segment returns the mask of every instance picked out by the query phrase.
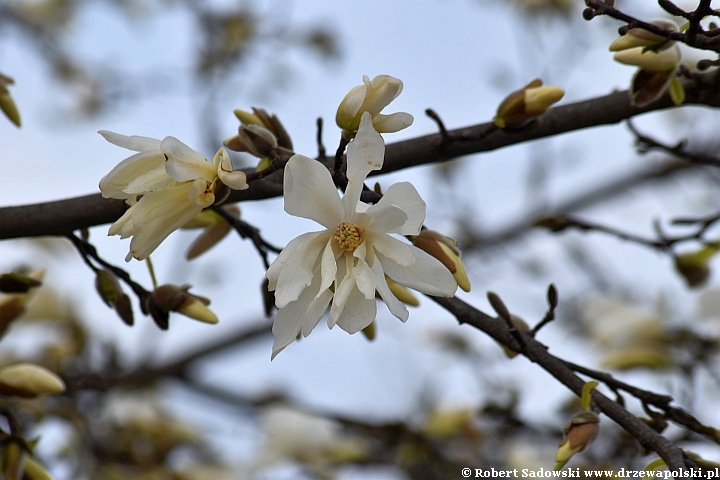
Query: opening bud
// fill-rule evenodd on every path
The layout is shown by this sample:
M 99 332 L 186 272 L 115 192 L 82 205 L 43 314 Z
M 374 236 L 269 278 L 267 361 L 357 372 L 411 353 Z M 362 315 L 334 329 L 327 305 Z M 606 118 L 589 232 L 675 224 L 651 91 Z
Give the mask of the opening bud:
M 269 130 L 261 126 L 255 125 L 241 125 L 238 130 L 238 134 L 225 140 L 224 145 L 231 150 L 241 152 L 247 152 L 257 157 L 262 158 L 269 157 L 274 158 L 276 155 L 276 150 L 278 143 L 274 134 Z
M 504 99 L 498 107 L 496 115 L 493 121 L 498 128 L 519 128 L 525 126 L 532 120 L 544 114 L 553 104 L 557 102 L 563 97 L 565 92 L 561 87 L 555 86 L 543 86 L 542 80 L 535 79 L 520 90 L 513 92 Z
M 456 241 L 437 232 L 427 229 L 423 229 L 418 235 L 411 238 L 413 245 L 431 255 L 440 261 L 453 275 L 459 287 L 464 291 L 469 292 L 471 287 L 464 265 L 461 259 L 461 254 Z
M 352 138 L 352 133 L 358 130 L 363 112 L 368 112 L 372 118 L 375 130 L 380 133 L 394 133 L 411 125 L 414 119 L 410 114 L 402 112 L 386 115 L 379 113 L 402 93 L 403 85 L 401 80 L 388 75 L 379 75 L 370 80 L 366 74 L 363 78 L 363 84 L 355 87 L 344 97 L 339 106 L 336 115 L 336 123 L 343 131 L 348 133 L 348 138 Z
M 599 417 L 594 411 L 583 411 L 573 416 L 564 427 L 563 431 L 565 435 L 560 443 L 555 459 L 557 463 L 555 469 L 558 470 L 568 462 L 573 455 L 584 450 L 595 438 L 599 429 Z
M 151 294 L 152 302 L 159 310 L 167 314 L 171 311 L 177 312 L 194 319 L 207 323 L 214 324 L 218 322 L 217 316 L 210 310 L 206 307 L 210 303 L 209 299 L 188 293 L 190 286 L 186 285 L 179 287 L 171 284 L 167 284 L 159 287 Z
M 268 130 L 273 134 L 277 141 L 277 145 L 292 152 L 293 148 L 291 139 L 280 120 L 276 115 L 270 115 L 266 110 L 253 107 L 253 113 L 237 109 L 234 112 L 236 116 L 245 126 L 254 125 L 262 127 Z
M 675 41 L 641 28 L 632 28 L 622 36 L 611 43 L 609 47 L 609 51 L 616 52 L 638 47 L 642 47 L 646 50 L 652 50 L 656 51 L 666 49 L 673 45 Z M 677 25 L 672 21 L 664 19 L 655 19 L 649 23 L 667 30 L 674 32 L 678 31 Z

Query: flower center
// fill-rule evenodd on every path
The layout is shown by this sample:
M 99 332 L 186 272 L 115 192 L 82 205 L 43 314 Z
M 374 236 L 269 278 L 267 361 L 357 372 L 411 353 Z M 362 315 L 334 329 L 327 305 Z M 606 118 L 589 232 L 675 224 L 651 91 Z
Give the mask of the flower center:
M 351 253 L 363 242 L 363 237 L 364 229 L 359 225 L 354 223 L 342 222 L 337 228 L 333 238 L 337 241 L 340 248 Z

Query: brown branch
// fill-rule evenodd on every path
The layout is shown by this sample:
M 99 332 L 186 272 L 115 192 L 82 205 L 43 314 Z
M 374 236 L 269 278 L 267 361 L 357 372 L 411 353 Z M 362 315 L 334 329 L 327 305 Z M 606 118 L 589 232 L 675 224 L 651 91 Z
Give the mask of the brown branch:
M 446 298 L 430 297 L 455 316 L 460 324 L 468 324 L 484 332 L 500 343 L 520 352 L 531 361 L 537 364 L 580 397 L 585 382 L 561 359 L 550 354 L 547 347 L 529 335 L 522 333 L 525 345 L 522 349 L 508 329 L 505 323 L 478 310 L 457 298 Z M 686 464 L 683 451 L 669 440 L 655 431 L 643 421 L 609 398 L 594 389 L 592 396 L 594 404 L 601 412 L 614 421 L 629 433 L 643 446 L 654 451 L 664 459 L 671 471 L 686 470 L 690 465 Z
M 653 149 L 662 151 L 673 156 L 686 161 L 700 165 L 706 165 L 716 167 L 720 167 L 720 157 L 703 153 L 689 152 L 687 149 L 687 140 L 683 140 L 675 145 L 670 145 L 641 133 L 630 120 L 627 121 L 628 127 L 635 137 L 636 147 L 639 153 L 646 153 Z
M 463 253 L 499 245 L 518 238 L 526 232 L 542 218 L 555 215 L 566 214 L 591 206 L 612 197 L 623 193 L 634 187 L 668 178 L 679 173 L 692 171 L 698 168 L 685 162 L 672 162 L 660 167 L 652 166 L 644 170 L 632 173 L 619 179 L 613 180 L 558 204 L 550 211 L 545 211 L 543 215 L 534 214 L 518 220 L 494 233 L 484 233 L 469 231 L 459 238 Z
M 489 151 L 516 144 L 600 125 L 613 124 L 643 113 L 675 107 L 668 96 L 646 107 L 636 107 L 630 104 L 630 98 L 627 90 L 588 100 L 560 106 L 552 109 L 527 128 L 519 131 L 508 132 L 497 128 L 491 122 L 447 131 L 452 141 L 448 143 L 439 132 L 387 145 L 384 167 L 378 174 L 391 172 L 415 166 L 445 161 L 465 155 Z M 29 205 L 0 208 L 0 239 L 4 239 L 52 235 L 66 235 L 75 230 L 113 222 L 123 213 L 126 207 L 122 201 L 102 198 L 100 193 L 58 201 Z M 282 172 L 275 172 L 266 178 L 251 183 L 249 189 L 231 192 L 228 202 L 234 202 L 265 199 L 282 195 Z M 686 104 L 698 104 L 720 108 L 720 96 L 715 88 L 707 87 L 699 81 L 691 81 L 686 86 Z M 333 165 L 334 157 L 318 159 L 329 168 Z M 708 79 L 715 73 L 707 73 L 702 78 Z
M 598 15 L 606 15 L 621 21 L 626 22 L 629 28 L 640 28 L 669 39 L 681 42 L 695 48 L 720 52 L 720 45 L 714 40 L 712 35 L 707 35 L 700 24 L 701 20 L 706 16 L 715 14 L 710 7 L 711 0 L 701 0 L 696 10 L 690 13 L 682 11 L 670 2 L 665 2 L 664 7 L 667 11 L 673 11 L 676 15 L 689 19 L 689 27 L 685 33 L 677 32 L 660 27 L 651 23 L 638 19 L 610 6 L 601 0 L 585 0 L 590 12 L 585 14 L 585 18 L 589 20 Z

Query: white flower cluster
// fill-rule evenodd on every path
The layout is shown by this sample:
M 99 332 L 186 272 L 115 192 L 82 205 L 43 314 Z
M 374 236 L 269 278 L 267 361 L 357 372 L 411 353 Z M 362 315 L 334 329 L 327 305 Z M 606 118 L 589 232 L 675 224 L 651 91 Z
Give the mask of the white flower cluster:
M 233 171 L 229 155 L 224 148 L 219 149 L 211 163 L 200 154 L 172 136 L 161 140 L 136 136 L 126 136 L 107 131 L 99 131 L 101 135 L 108 141 L 118 146 L 137 152 L 119 164 L 101 180 L 99 186 L 103 196 L 107 198 L 124 199 L 131 207 L 110 228 L 109 235 L 120 235 L 122 239 L 133 236 L 126 262 L 133 258 L 140 260 L 146 259 L 169 234 L 188 223 L 205 208 L 213 204 L 217 194 L 224 186 L 237 190 L 248 188 L 245 173 L 238 171 Z
M 457 289 L 456 275 L 465 290 L 469 290 L 469 284 L 457 250 L 445 236 L 420 236 L 426 206 L 413 185 L 405 181 L 390 186 L 380 200 L 372 206 L 361 201 L 364 182 L 370 172 L 382 169 L 386 145 L 378 132 L 395 132 L 412 124 L 413 116 L 403 112 L 386 115 L 379 113 L 402 92 L 402 81 L 383 74 L 371 80 L 364 76 L 363 84 L 352 89 L 339 105 L 336 121 L 349 145 L 347 151 L 347 186 L 342 199 L 328 169 L 316 160 L 297 154 L 291 157 L 284 168 L 284 205 L 287 213 L 317 221 L 325 230 L 303 234 L 291 241 L 267 270 L 270 291 L 274 291 L 278 311 L 273 326 L 275 340 L 272 352 L 273 357 L 303 333 L 307 337 L 329 308 L 328 327 L 337 325 L 351 334 L 370 327 L 376 316 L 376 295 L 380 295 L 392 314 L 404 321 L 408 318 L 407 306 L 393 293 L 401 291 L 399 284 L 430 295 L 451 297 Z M 132 238 L 127 258 L 146 259 L 170 233 L 179 228 L 196 223 L 191 221 L 230 189 L 248 188 L 246 174 L 233 170 L 227 151 L 221 147 L 211 162 L 172 136 L 159 140 L 100 131 L 107 141 L 136 153 L 123 161 L 100 181 L 102 196 L 125 200 L 131 207 L 110 227 L 109 234 Z M 412 237 L 420 248 L 395 238 L 392 234 Z M 273 124 L 276 119 L 257 109 Z

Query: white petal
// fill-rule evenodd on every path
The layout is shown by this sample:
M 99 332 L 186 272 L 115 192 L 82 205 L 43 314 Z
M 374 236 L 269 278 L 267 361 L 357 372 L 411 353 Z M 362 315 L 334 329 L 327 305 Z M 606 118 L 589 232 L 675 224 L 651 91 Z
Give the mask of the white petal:
M 160 140 L 141 136 L 127 136 L 105 130 L 98 131 L 107 141 L 117 146 L 138 152 L 156 151 L 160 152 Z
M 384 204 L 379 203 L 369 207 L 365 212 L 370 218 L 367 228 L 376 232 L 383 232 L 381 233 L 393 232 L 402 227 L 408 220 L 408 215 L 397 206 L 386 203 Z
M 363 259 L 358 259 L 355 266 L 353 267 L 352 271 L 358 290 L 364 295 L 366 299 L 375 299 L 375 278 L 371 269 Z
M 387 233 L 396 233 L 402 235 L 418 235 L 420 231 L 426 215 L 426 205 L 413 185 L 408 182 L 400 182 L 390 186 L 377 205 L 387 204 L 391 204 L 398 207 L 406 213 L 408 217 L 407 222 L 399 228 L 387 231 Z
M 330 238 L 327 243 L 323 252 L 321 263 L 321 274 L 322 278 L 321 283 L 320 290 L 328 289 L 334 283 L 337 272 L 337 259 L 342 255 L 343 251 L 337 246 L 337 242 Z
M 335 229 L 343 220 L 342 204 L 329 172 L 320 162 L 301 155 L 293 155 L 286 165 L 284 176 L 284 201 L 285 211 L 291 215 L 314 220 L 329 229 Z
M 172 137 L 166 137 L 161 144 L 161 149 L 167 158 L 165 165 L 166 172 L 174 179 L 179 182 L 191 181 L 197 178 L 204 178 L 208 183 L 212 183 L 216 176 L 216 172 L 208 160 L 199 153 L 195 151 L 176 138 Z
M 310 237 L 308 241 L 298 246 L 293 256 L 285 263 L 284 267 L 280 273 L 275 290 L 276 304 L 277 308 L 283 308 L 289 303 L 298 299 L 301 293 L 312 283 L 314 273 L 319 263 L 323 249 L 328 241 L 329 232 L 323 232 L 323 233 Z
M 404 322 L 409 318 L 409 313 L 404 303 L 395 297 L 387 284 L 382 267 L 379 261 L 375 261 L 371 268 L 375 278 L 376 289 L 392 314 Z
M 353 289 L 345 304 L 345 307 L 336 322 L 338 326 L 348 333 L 353 334 L 368 326 L 375 319 L 377 311 L 377 306 L 375 298 L 368 299 L 357 289 Z
M 371 80 L 365 101 L 360 109 L 363 111 L 368 111 L 373 117 L 377 115 L 398 96 L 399 96 L 403 89 L 403 84 L 401 80 L 388 75 L 378 75 Z
M 457 289 L 457 284 L 450 271 L 436 259 L 425 252 L 413 246 L 408 246 L 415 257 L 415 262 L 409 266 L 400 265 L 391 259 L 380 253 L 376 255 L 382 266 L 384 272 L 391 278 L 401 284 L 426 294 L 435 296 L 452 297 Z
M 208 207 L 214 203 L 215 198 L 214 193 L 210 191 L 208 183 L 203 178 L 198 178 L 191 182 L 190 183 L 190 187 L 188 191 L 188 200 L 192 203 L 202 208 Z
M 328 327 L 332 329 L 341 315 L 347 301 L 353 290 L 356 290 L 356 284 L 354 276 L 352 274 L 352 265 L 350 265 L 346 268 L 344 276 L 340 282 L 336 282 L 334 295 L 328 319 Z M 347 255 L 345 259 L 347 261 Z
M 104 198 L 114 198 L 125 199 L 130 196 L 123 191 L 132 181 L 149 171 L 159 168 L 164 168 L 165 159 L 162 153 L 158 150 L 153 152 L 147 152 L 139 153 L 127 158 L 114 167 L 110 172 L 101 179 L 99 186 Z
M 388 115 L 379 114 L 373 118 L 373 125 L 376 130 L 381 133 L 394 133 L 404 129 L 412 125 L 415 120 L 411 114 L 404 112 L 399 112 Z
M 217 162 L 217 173 L 221 182 L 230 188 L 236 190 L 243 190 L 249 188 L 247 181 L 246 174 L 241 171 L 233 171 L 231 160 L 229 155 L 225 149 L 221 148 L 217 152 L 213 162 L 213 166 Z M 222 157 L 222 161 L 218 160 Z
M 290 241 L 286 247 L 281 252 L 268 269 L 266 273 L 269 283 L 269 291 L 273 291 L 276 290 L 277 281 L 280 274 L 289 260 L 293 257 L 299 246 L 324 232 L 308 232 L 297 237 Z
M 415 257 L 409 245 L 387 234 L 370 231 L 366 233 L 367 240 L 377 252 L 379 252 L 399 265 L 406 266 L 412 265 L 415 261 Z
M 163 160 L 163 163 L 139 176 L 130 182 L 123 190 L 124 193 L 129 194 L 142 194 L 162 189 L 176 184 L 177 182 L 168 175 L 165 170 Z
M 384 161 L 385 144 L 382 138 L 373 128 L 370 115 L 366 111 L 362 116 L 359 129 L 354 140 L 349 145 L 347 151 L 347 171 L 348 185 L 343 200 L 343 205 L 346 219 L 351 221 L 362 192 L 364 182 L 369 172 L 381 169 Z
M 336 123 L 342 128 L 350 130 L 354 130 L 357 129 L 356 118 L 360 108 L 365 98 L 369 86 L 364 83 L 363 84 L 355 87 L 344 97 L 339 106 L 336 115 Z
M 133 207 L 129 207 L 124 213 L 118 220 L 111 225 L 108 232 L 108 236 L 118 235 L 126 224 L 131 221 Z
M 278 311 L 274 320 L 272 329 L 275 340 L 272 349 L 272 359 L 288 345 L 294 341 L 300 332 L 306 337 L 310 334 L 325 312 L 333 293 L 329 290 L 319 292 L 320 274 L 316 271 L 311 285 L 303 291 L 299 298 Z
M 159 191 L 146 194 L 133 208 L 132 223 L 135 231 L 130 246 L 130 252 L 137 260 L 145 260 L 169 234 L 184 225 L 202 211 L 202 207 L 192 204 L 187 198 L 189 186 L 181 185 Z

